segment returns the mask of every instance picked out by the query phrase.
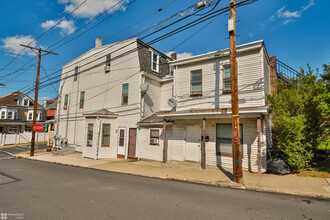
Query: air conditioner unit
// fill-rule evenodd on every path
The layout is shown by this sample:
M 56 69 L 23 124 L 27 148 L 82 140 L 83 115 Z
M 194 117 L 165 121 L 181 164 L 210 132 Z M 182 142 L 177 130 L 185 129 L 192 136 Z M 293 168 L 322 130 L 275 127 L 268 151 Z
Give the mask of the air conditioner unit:
M 106 65 L 104 68 L 104 70 L 107 71 L 105 72 L 110 71 L 110 66 Z
M 155 145 L 159 143 L 159 139 L 157 138 L 151 138 L 150 140 L 150 144 L 151 144 Z

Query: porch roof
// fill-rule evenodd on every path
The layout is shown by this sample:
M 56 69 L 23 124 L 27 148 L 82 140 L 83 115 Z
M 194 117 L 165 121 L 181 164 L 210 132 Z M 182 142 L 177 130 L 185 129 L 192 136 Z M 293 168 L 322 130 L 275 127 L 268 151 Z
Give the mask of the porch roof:
M 183 117 L 201 118 L 206 116 L 211 117 L 213 116 L 227 118 L 231 117 L 232 112 L 231 108 L 221 108 L 217 109 L 193 109 L 181 111 L 171 111 L 157 112 L 157 116 L 162 118 Z M 239 108 L 239 112 L 240 116 L 245 117 L 257 117 L 263 115 L 267 115 L 269 106 L 265 105 L 266 106 L 247 107 L 243 107 Z
M 157 113 L 155 113 L 150 116 L 138 122 L 137 125 L 143 126 L 154 125 L 162 125 L 164 119 L 158 116 Z M 172 124 L 171 122 L 167 122 L 167 124 Z
M 107 110 L 108 109 L 102 109 L 94 112 L 86 113 L 83 114 L 86 118 L 91 117 L 102 117 L 113 118 L 117 118 L 118 116 L 118 114 L 112 112 Z

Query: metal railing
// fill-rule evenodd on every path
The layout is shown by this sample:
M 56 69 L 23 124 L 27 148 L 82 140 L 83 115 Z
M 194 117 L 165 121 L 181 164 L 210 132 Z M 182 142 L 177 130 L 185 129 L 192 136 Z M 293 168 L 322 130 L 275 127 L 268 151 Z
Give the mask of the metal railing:
M 276 66 L 277 76 L 278 78 L 283 80 L 289 83 L 292 83 L 292 80 L 295 79 L 296 79 L 297 75 L 299 72 L 282 62 L 277 59 L 276 60 Z

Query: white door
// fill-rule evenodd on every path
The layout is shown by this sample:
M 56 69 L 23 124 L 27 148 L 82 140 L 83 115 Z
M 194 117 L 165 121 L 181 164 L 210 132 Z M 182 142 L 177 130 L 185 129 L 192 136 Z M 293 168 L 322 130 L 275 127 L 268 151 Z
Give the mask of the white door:
M 119 128 L 118 131 L 118 149 L 117 154 L 120 155 L 125 155 L 126 143 L 126 129 L 124 128 Z
M 201 131 L 200 127 L 196 126 L 186 126 L 186 143 L 185 156 L 185 160 L 192 161 L 200 162 L 201 154 Z

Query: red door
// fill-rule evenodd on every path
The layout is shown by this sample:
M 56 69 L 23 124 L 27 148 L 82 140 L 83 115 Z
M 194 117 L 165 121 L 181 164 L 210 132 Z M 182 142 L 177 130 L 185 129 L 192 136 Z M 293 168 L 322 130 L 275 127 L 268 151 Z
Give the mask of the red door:
M 136 150 L 136 130 L 137 132 L 136 128 L 130 128 L 129 131 L 129 135 L 128 152 L 128 157 L 131 158 L 135 158 Z

